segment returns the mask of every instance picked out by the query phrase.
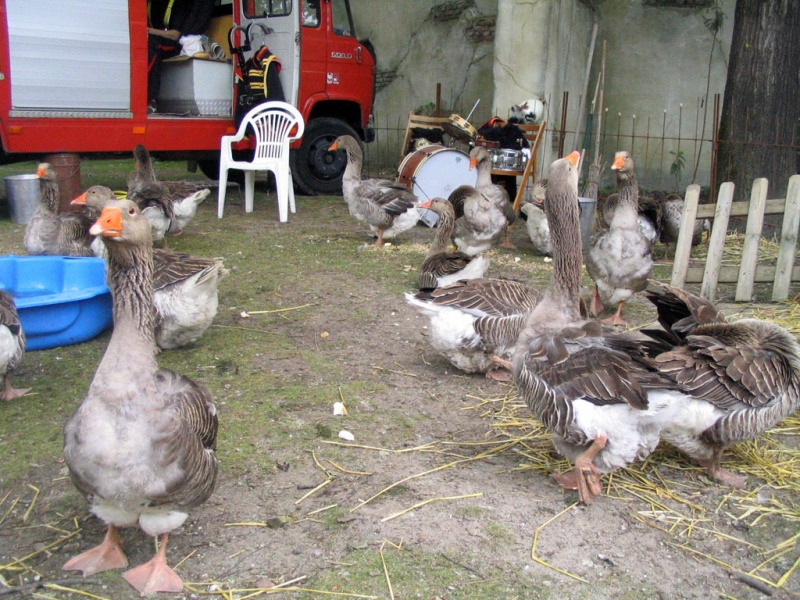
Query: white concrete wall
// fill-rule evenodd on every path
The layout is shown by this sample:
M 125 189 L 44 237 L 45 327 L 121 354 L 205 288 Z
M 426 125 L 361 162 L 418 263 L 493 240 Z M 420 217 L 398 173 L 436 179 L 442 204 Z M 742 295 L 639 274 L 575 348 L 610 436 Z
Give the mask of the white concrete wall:
M 402 0 L 391 5 L 373 0 L 351 0 L 359 37 L 369 37 L 377 49 L 379 70 L 397 69 L 397 79 L 378 93 L 375 105 L 379 128 L 385 126 L 387 118 L 395 121 L 435 99 L 436 83 L 442 83 L 442 109 L 465 108 L 466 113 L 477 98 L 481 99 L 476 126 L 493 113 L 506 117 L 510 106 L 537 95 L 546 98 L 548 128 L 560 128 L 564 91 L 569 92 L 564 151 L 572 150 L 575 129 L 584 130 L 586 117 L 578 118 L 593 24 L 597 20 L 598 32 L 587 93 L 587 112 L 599 77 L 603 40 L 606 44 L 606 71 L 603 124 L 606 136 L 600 150 L 606 163 L 618 148 L 632 150 L 641 182 L 653 188 L 673 189 L 677 186 L 668 169 L 674 157 L 668 153 L 683 150 L 686 163 L 680 189 L 689 184 L 699 148 L 690 138 L 701 137 L 703 110 L 709 110 L 704 138 L 711 138 L 713 94 L 724 92 L 735 0 L 723 0 L 723 9 L 727 17 L 715 48 L 711 72 L 709 107 L 699 108 L 704 99 L 712 37 L 703 24 L 703 13 L 691 9 L 646 7 L 641 0 L 606 0 L 596 3 L 596 12 L 579 0 L 476 0 L 475 11 L 498 16 L 494 43 L 474 44 L 465 39 L 463 20 L 440 22 L 430 19 L 431 7 L 441 2 Z M 548 137 L 539 163 L 546 168 L 555 157 L 559 136 Z M 708 184 L 709 145 L 702 147 L 697 183 Z M 651 140 L 631 144 L 631 135 L 646 137 L 649 126 Z M 655 139 L 663 135 L 677 138 L 663 145 Z M 603 185 L 613 185 L 613 178 L 606 168 Z M 592 159 L 594 146 L 591 141 L 587 156 Z
M 723 11 L 727 15 L 714 50 L 711 73 L 709 102 L 707 107 L 699 106 L 705 99 L 709 58 L 713 36 L 703 25 L 703 14 L 689 9 L 645 7 L 640 1 L 620 0 L 607 0 L 600 5 L 599 20 L 598 50 L 603 40 L 607 41 L 606 76 L 604 103 L 606 111 L 604 130 L 610 137 L 602 148 L 603 156 L 611 158 L 616 149 L 632 149 L 640 182 L 652 188 L 675 189 L 676 183 L 668 173 L 673 157 L 669 152 L 684 151 L 686 166 L 679 188 L 682 192 L 690 182 L 699 147 L 687 138 L 701 138 L 703 113 L 708 110 L 704 138 L 712 138 L 713 94 L 724 92 L 733 23 L 735 0 L 723 0 Z M 711 147 L 707 144 L 702 147 L 697 183 L 708 185 Z M 637 137 L 647 135 L 648 124 L 652 135 L 661 137 L 663 131 L 667 136 L 682 139 L 668 140 L 664 144 L 641 141 L 630 148 L 630 135 L 634 128 Z M 618 130 L 621 134 L 619 140 L 615 137 Z

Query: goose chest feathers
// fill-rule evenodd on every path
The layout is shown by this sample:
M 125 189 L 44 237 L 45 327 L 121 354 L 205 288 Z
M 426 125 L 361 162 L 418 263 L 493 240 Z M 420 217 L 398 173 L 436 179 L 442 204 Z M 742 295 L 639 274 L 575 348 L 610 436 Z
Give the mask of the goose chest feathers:
M 120 547 L 119 527 L 139 527 L 149 535 L 160 536 L 160 547 L 151 561 L 122 574 L 142 595 L 158 591 L 182 591 L 182 581 L 166 563 L 166 546 L 169 534 L 186 520 L 188 510 L 204 502 L 214 490 L 217 472 L 216 446 L 217 416 L 209 391 L 185 376 L 158 367 L 155 357 L 155 316 L 152 300 L 152 255 L 149 223 L 133 202 L 125 200 L 107 204 L 91 231 L 102 236 L 108 250 L 108 278 L 113 300 L 114 331 L 85 397 L 64 426 L 64 455 L 73 483 L 88 500 L 91 511 L 109 525 L 103 544 L 68 561 L 63 569 L 83 571 L 84 575 L 128 565 Z
M 586 259 L 586 269 L 595 283 L 591 306 L 592 313 L 597 316 L 605 306 L 618 306 L 615 315 L 605 320 L 609 324 L 628 325 L 621 317 L 622 304 L 635 293 L 645 289 L 653 268 L 652 255 L 652 244 L 640 230 L 638 222 L 638 184 L 635 176 L 633 159 L 627 151 L 616 152 L 612 169 L 617 170 L 618 199 L 608 231 L 599 237 L 591 248 Z

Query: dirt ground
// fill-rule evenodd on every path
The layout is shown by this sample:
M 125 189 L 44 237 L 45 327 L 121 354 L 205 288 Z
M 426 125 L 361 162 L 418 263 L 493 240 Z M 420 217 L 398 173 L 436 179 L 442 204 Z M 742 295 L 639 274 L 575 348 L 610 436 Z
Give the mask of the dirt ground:
M 366 268 L 351 277 L 331 276 L 325 260 L 304 262 L 296 285 L 272 283 L 267 295 L 286 309 L 313 304 L 313 311 L 289 310 L 261 325 L 289 343 L 277 347 L 264 340 L 260 350 L 214 347 L 234 327 L 253 328 L 240 312 L 266 307 L 268 302 L 245 304 L 234 286 L 247 268 L 235 238 L 218 241 L 232 274 L 221 286 L 220 323 L 199 341 L 201 366 L 190 375 L 212 387 L 219 402 L 220 444 L 227 453 L 251 451 L 260 457 L 227 469 L 223 458 L 216 492 L 170 540 L 168 555 L 188 586 L 180 597 L 246 598 L 279 583 L 317 591 L 286 592 L 285 597 L 458 598 L 675 598 L 800 598 L 798 564 L 799 501 L 791 486 L 749 477 L 747 489 L 733 495 L 669 450 L 658 451 L 644 467 L 606 479 L 607 493 L 591 506 L 576 506 L 576 493 L 561 491 L 547 473 L 566 467 L 542 434 L 529 426 L 512 386 L 456 372 L 427 346 L 426 321 L 405 303 L 395 277 L 410 284 L 432 232 L 422 225 L 385 250 L 360 250 L 366 228 L 350 219 L 343 204 L 299 197 L 298 212 L 286 225 L 275 222 L 272 197 L 246 218 L 228 201 L 225 225 L 243 233 L 245 242 L 279 244 L 282 236 L 300 235 L 323 251 L 331 244 L 346 244 L 352 263 L 380 264 L 382 252 L 392 268 L 371 275 Z M 136 598 L 116 571 L 85 580 L 59 570 L 67 558 L 100 542 L 104 531 L 71 485 L 60 457 L 55 453 L 13 486 L 0 486 L 0 596 L 19 585 L 38 598 Z M 490 275 L 522 275 L 515 265 L 533 255 L 522 226 L 511 231 L 518 250 L 496 250 Z M 263 413 L 267 402 L 280 411 L 280 417 L 261 419 L 257 433 L 230 438 L 225 423 L 235 409 Z M 216 221 L 216 203 L 207 202 L 185 236 L 204 236 L 204 244 L 226 232 Z M 149 559 L 154 545 L 140 531 L 123 532 L 129 562 L 135 566 Z M 19 376 L 30 379 L 49 377 L 32 353 Z M 65 589 L 30 590 L 36 577 L 48 582 L 66 579 Z M 273 389 L 292 384 L 301 399 L 274 398 Z M 349 415 L 333 417 L 333 403 L 343 400 Z M 638 325 L 653 318 L 642 304 L 636 313 Z M 773 439 L 791 445 L 797 430 Z M 179 250 L 194 250 L 189 239 L 176 242 Z M 354 443 L 338 438 L 339 430 L 351 431 Z M 242 383 L 257 374 L 263 387 Z M 732 469 L 748 461 L 736 455 Z M 317 370 L 314 356 L 329 366 Z M 3 442 L 1 452 L 15 451 Z

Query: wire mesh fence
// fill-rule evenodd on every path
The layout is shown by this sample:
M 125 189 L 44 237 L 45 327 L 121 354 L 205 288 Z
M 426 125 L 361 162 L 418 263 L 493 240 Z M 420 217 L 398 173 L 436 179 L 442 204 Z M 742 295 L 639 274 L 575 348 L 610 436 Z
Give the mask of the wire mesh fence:
M 717 138 L 715 123 L 719 118 L 719 95 L 710 107 L 703 96 L 681 104 L 671 110 L 664 109 L 659 112 L 623 113 L 610 108 L 599 114 L 589 114 L 578 127 L 570 124 L 561 109 L 566 101 L 564 97 L 558 110 L 552 109 L 552 99 L 548 99 L 549 114 L 545 117 L 547 122 L 545 136 L 540 149 L 539 172 L 537 178 L 545 176 L 549 163 L 557 157 L 575 149 L 586 149 L 586 166 L 596 158 L 605 166 L 599 188 L 608 190 L 614 187 L 613 173 L 607 168 L 617 150 L 627 150 L 634 156 L 639 184 L 643 189 L 683 192 L 691 182 L 707 188 L 718 187 L 715 142 Z M 372 174 L 390 177 L 396 175 L 407 149 L 401 148 L 408 119 L 407 113 L 400 115 L 376 115 L 373 125 L 376 133 L 376 142 L 365 146 L 365 169 Z M 478 106 L 468 120 L 477 129 L 494 115 Z M 791 139 L 766 144 L 792 148 L 800 155 L 800 136 L 796 127 Z M 752 132 L 743 127 L 733 134 L 742 138 L 731 143 L 751 143 Z M 472 106 L 440 111 L 440 115 L 446 117 L 453 113 L 467 116 Z M 445 138 L 447 143 L 468 151 L 468 145 Z M 431 105 L 425 114 L 434 115 Z

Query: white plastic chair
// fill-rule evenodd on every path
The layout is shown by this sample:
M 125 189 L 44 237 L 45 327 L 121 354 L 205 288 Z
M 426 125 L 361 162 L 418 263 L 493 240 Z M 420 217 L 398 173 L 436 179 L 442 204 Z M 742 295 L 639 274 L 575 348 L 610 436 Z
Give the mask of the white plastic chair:
M 303 136 L 304 128 L 304 120 L 299 111 L 292 105 L 281 101 L 269 101 L 256 106 L 245 115 L 236 134 L 232 136 L 222 136 L 221 141 L 218 201 L 218 217 L 222 219 L 227 188 L 228 169 L 239 169 L 245 171 L 245 213 L 253 212 L 255 171 L 264 170 L 272 171 L 275 175 L 279 214 L 279 220 L 285 223 L 288 219 L 288 212 L 296 213 L 295 199 L 290 168 L 289 155 L 289 143 Z M 233 159 L 232 150 L 233 143 L 243 140 L 246 134 L 255 137 L 255 151 L 251 161 L 238 161 Z

